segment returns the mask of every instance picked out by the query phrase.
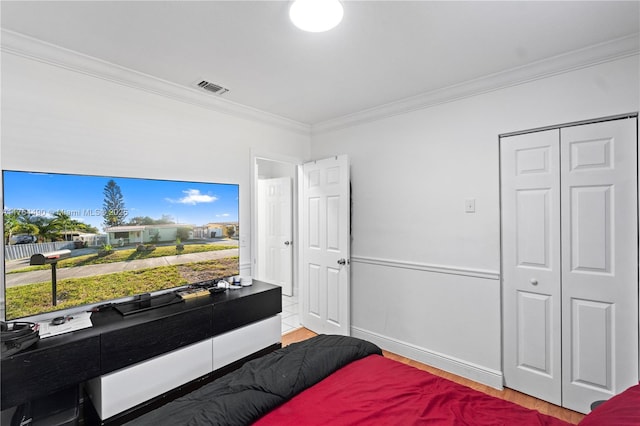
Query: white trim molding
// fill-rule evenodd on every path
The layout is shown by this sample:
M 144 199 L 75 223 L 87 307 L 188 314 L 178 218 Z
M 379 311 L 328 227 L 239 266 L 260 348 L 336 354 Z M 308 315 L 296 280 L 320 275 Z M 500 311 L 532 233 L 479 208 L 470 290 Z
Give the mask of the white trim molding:
M 457 84 L 417 95 L 312 125 L 311 130 L 312 134 L 321 134 L 426 108 L 533 81 L 607 62 L 613 61 L 640 54 L 640 33 L 630 35 L 552 57 Z
M 500 280 L 500 273 L 496 271 L 464 268 L 453 266 L 425 264 L 423 263 L 395 260 L 358 256 L 351 256 L 351 263 L 357 263 L 370 264 L 379 266 L 396 268 L 417 270 L 427 272 L 466 276 L 476 278 L 495 280 Z
M 3 53 L 7 53 L 33 60 L 104 80 L 187 103 L 236 117 L 264 123 L 306 135 L 310 135 L 310 126 L 305 124 L 227 100 L 193 88 L 177 84 L 143 73 L 49 43 L 9 30 L 1 29 L 1 42 L 0 49 Z
M 640 33 L 634 34 L 541 60 L 525 65 L 403 99 L 312 125 L 303 123 L 217 97 L 190 87 L 173 83 L 49 43 L 10 30 L 2 29 L 0 51 L 12 54 L 166 97 L 237 117 L 268 124 L 305 135 L 320 134 L 417 110 L 537 80 L 583 68 L 640 54 Z
M 452 357 L 411 344 L 356 327 L 351 327 L 351 336 L 372 342 L 384 349 L 394 353 L 423 363 L 494 388 L 499 390 L 503 390 L 503 377 L 502 372 Z

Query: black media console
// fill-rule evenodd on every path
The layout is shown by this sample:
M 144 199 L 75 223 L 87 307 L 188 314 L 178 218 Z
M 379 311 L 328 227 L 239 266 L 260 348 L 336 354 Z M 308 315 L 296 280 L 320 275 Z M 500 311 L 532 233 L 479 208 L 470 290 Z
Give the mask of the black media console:
M 281 347 L 279 335 L 259 343 L 250 342 L 255 334 L 264 335 L 265 327 L 271 337 L 280 330 L 278 314 L 282 311 L 280 287 L 253 280 L 252 286 L 211 295 L 188 299 L 183 302 L 125 316 L 111 308 L 92 314 L 93 327 L 41 340 L 26 350 L 1 360 L 1 406 L 3 410 L 86 382 L 87 389 L 97 389 L 100 400 L 92 400 L 103 423 L 137 407 L 112 407 L 108 395 L 115 390 L 108 387 L 137 374 L 148 374 L 149 369 L 158 368 L 153 363 L 195 358 L 200 363 L 202 354 L 211 358 L 209 374 L 228 369 L 240 360 Z M 187 378 L 185 382 L 192 382 L 195 378 Z

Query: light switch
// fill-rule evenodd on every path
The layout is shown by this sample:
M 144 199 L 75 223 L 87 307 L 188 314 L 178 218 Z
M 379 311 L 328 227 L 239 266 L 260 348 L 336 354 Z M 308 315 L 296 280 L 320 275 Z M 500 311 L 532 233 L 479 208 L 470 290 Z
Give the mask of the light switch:
M 465 212 L 468 213 L 475 213 L 475 199 L 466 199 L 465 202 Z

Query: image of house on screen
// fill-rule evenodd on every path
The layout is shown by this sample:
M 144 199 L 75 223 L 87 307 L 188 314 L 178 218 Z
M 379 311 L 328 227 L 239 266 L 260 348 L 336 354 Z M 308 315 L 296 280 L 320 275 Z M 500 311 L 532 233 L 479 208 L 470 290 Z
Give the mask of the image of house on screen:
M 233 237 L 234 235 L 238 235 L 238 223 L 209 223 L 205 225 L 193 227 L 193 238 L 200 238 L 205 239 L 210 238 L 214 238 Z
M 108 236 L 108 241 L 114 245 L 121 245 L 140 244 L 164 242 L 175 241 L 178 236 L 183 232 L 187 232 L 188 239 L 193 238 L 193 230 L 194 226 L 189 224 L 155 224 L 153 225 L 128 225 L 108 227 L 104 229 Z

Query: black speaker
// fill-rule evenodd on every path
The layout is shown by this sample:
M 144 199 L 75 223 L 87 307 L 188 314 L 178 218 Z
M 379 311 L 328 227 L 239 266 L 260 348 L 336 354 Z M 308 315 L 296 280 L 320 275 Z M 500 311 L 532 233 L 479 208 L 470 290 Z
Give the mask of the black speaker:
M 0 322 L 0 340 L 1 344 L 0 351 L 0 356 L 3 358 L 14 354 L 28 347 L 37 342 L 40 338 L 37 324 L 29 322 Z

